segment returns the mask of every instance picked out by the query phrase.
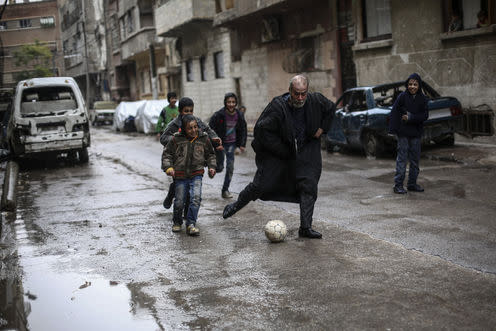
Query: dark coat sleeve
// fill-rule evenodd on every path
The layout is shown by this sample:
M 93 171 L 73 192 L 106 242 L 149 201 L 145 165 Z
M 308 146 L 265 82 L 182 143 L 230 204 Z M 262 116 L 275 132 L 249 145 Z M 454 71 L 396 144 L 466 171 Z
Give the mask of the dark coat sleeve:
M 213 147 L 210 141 L 210 139 L 206 139 L 205 150 L 205 160 L 208 168 L 211 169 L 216 169 L 216 155 Z
M 212 128 L 197 117 L 196 117 L 198 124 L 199 128 L 205 133 L 208 135 L 209 139 L 219 138 L 217 134 Z
M 242 112 L 238 111 L 237 110 L 238 114 L 238 120 L 236 134 L 236 146 L 239 147 L 244 147 L 246 146 L 247 136 L 247 123 Z
M 174 134 L 175 133 L 179 131 L 180 126 L 178 126 L 178 118 L 176 118 L 176 119 L 170 122 L 167 126 L 165 130 L 160 137 L 160 142 L 163 146 L 167 146 L 167 145 L 171 139 Z
M 406 110 L 404 108 L 404 103 L 403 99 L 404 97 L 404 92 L 402 92 L 398 97 L 393 105 L 391 112 L 389 126 L 389 133 L 394 134 L 398 134 L 398 131 L 400 127 L 401 121 L 401 115 L 406 114 Z
M 254 139 L 252 145 L 256 153 L 263 152 L 269 153 L 280 159 L 289 159 L 294 157 L 294 153 L 291 153 L 290 143 L 284 140 L 289 136 L 284 131 L 283 125 L 285 125 L 285 121 L 281 110 L 274 107 L 272 103 L 270 103 L 261 114 L 254 128 Z
M 317 100 L 319 107 L 318 107 L 320 114 L 320 120 L 319 118 L 320 123 L 319 127 L 316 129 L 320 128 L 324 131 L 323 134 L 327 133 L 331 126 L 332 122 L 334 118 L 336 108 L 335 104 L 328 99 L 322 94 L 318 92 L 314 94 Z

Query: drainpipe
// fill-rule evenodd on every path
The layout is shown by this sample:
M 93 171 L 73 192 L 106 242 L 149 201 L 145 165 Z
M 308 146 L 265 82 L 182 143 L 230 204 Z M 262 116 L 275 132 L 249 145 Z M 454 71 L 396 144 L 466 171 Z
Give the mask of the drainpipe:
M 84 46 L 85 56 L 85 68 L 86 74 L 85 72 L 86 88 L 86 106 L 89 110 L 90 105 L 89 104 L 90 84 L 89 77 L 88 54 L 87 50 L 87 46 L 86 25 L 86 21 L 85 4 L 85 0 L 82 0 L 82 9 L 83 23 L 82 21 L 83 27 Z

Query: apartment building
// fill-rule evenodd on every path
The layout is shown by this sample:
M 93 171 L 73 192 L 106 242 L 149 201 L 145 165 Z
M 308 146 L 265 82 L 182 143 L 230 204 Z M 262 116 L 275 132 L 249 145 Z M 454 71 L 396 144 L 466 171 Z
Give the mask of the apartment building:
M 0 24 L 0 46 L 1 50 L 0 57 L 0 69 L 1 74 L 0 85 L 3 87 L 14 87 L 19 79 L 19 74 L 26 70 L 32 70 L 36 61 L 26 66 L 16 66 L 14 55 L 23 45 L 33 45 L 36 41 L 47 46 L 50 50 L 52 55 L 48 65 L 53 73 L 53 75 L 63 75 L 64 73 L 62 48 L 60 32 L 60 22 L 56 0 L 50 0 L 27 3 L 8 3 L 3 14 Z

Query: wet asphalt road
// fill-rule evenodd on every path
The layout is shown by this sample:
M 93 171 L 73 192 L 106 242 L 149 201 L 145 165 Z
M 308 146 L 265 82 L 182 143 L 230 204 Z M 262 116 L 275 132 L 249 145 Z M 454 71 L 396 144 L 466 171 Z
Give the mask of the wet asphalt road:
M 223 221 L 221 214 L 225 202 L 219 195 L 224 174 L 204 179 L 202 204 L 198 224 L 202 233 L 198 239 L 170 232 L 171 211 L 161 207 L 170 180 L 160 170 L 161 145 L 151 136 L 116 133 L 107 128 L 92 129 L 92 144 L 89 165 L 58 163 L 47 167 L 33 166 L 23 167 L 19 177 L 17 214 L 5 214 L 2 238 L 3 257 L 12 268 L 6 283 L 8 289 L 20 288 L 24 294 L 17 298 L 18 305 L 31 307 L 27 320 L 32 330 L 69 330 L 278 329 L 495 329 L 496 318 L 496 202 L 491 192 L 496 182 L 496 167 L 489 155 L 496 154 L 495 147 L 458 145 L 450 149 L 427 149 L 421 162 L 420 184 L 426 187 L 426 193 L 392 194 L 393 158 L 368 160 L 355 153 L 324 153 L 324 166 L 313 226 L 324 234 L 324 240 L 307 240 L 296 237 L 299 221 L 297 205 L 256 201 L 231 218 Z M 252 178 L 254 171 L 253 154 L 249 152 L 236 158 L 232 191 L 237 194 Z M 263 226 L 269 219 L 283 219 L 290 230 L 286 242 L 270 244 L 263 235 Z M 454 159 L 461 162 L 447 162 L 438 160 Z

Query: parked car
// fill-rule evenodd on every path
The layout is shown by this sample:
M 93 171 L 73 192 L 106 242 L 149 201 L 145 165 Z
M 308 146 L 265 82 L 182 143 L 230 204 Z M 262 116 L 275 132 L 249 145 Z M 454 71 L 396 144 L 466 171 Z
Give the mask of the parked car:
M 78 85 L 72 77 L 51 77 L 49 78 L 36 78 L 20 81 L 17 85 L 12 106 L 12 113 L 9 120 L 7 131 L 7 139 L 11 153 L 16 157 L 35 156 L 44 153 L 56 154 L 65 153 L 78 156 L 81 162 L 88 162 L 88 148 L 90 144 L 90 136 L 88 112 Z
M 332 150 L 336 147 L 346 147 L 363 150 L 367 156 L 377 157 L 387 150 L 393 150 L 396 145 L 396 136 L 388 134 L 389 119 L 393 104 L 401 92 L 405 90 L 405 83 L 405 81 L 366 87 L 358 87 L 346 90 L 337 102 L 336 116 L 326 137 L 326 144 L 327 150 Z M 462 128 L 462 110 L 460 102 L 454 97 L 442 96 L 426 83 L 422 83 L 423 92 L 428 98 L 429 118 L 424 124 L 424 133 L 422 139 L 423 144 L 433 142 L 445 145 L 453 145 L 455 140 L 454 132 Z
M 112 125 L 113 123 L 114 115 L 117 104 L 111 101 L 95 101 L 93 107 L 89 112 L 91 124 L 95 126 L 102 124 L 107 124 Z

